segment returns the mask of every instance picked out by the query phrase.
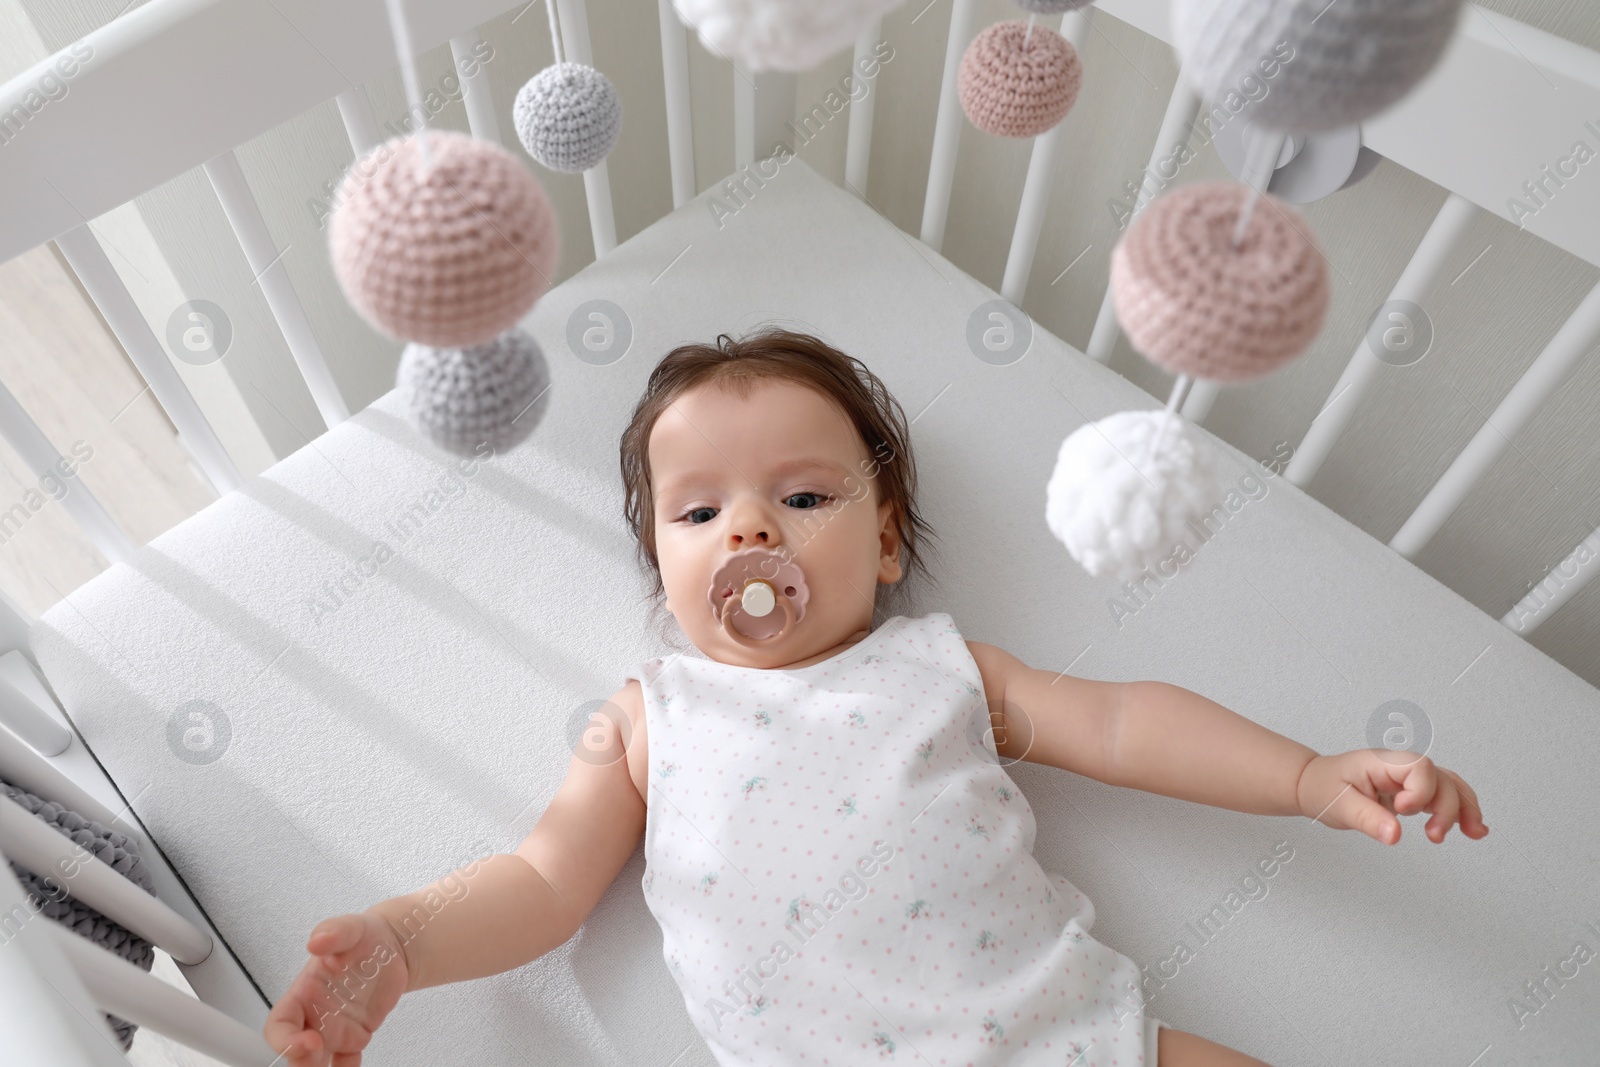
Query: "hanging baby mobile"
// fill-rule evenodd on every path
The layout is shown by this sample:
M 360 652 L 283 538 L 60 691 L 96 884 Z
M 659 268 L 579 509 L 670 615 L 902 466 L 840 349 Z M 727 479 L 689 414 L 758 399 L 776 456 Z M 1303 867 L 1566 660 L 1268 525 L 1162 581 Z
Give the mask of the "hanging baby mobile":
M 517 324 L 549 287 L 560 253 L 559 223 L 545 191 L 523 164 L 497 144 L 451 131 L 431 131 L 425 126 L 378 146 L 347 171 L 330 224 L 330 251 L 336 275 L 349 302 L 376 329 L 406 344 L 395 382 L 415 427 L 448 451 L 469 456 L 485 443 L 501 451 L 521 443 L 540 421 L 548 402 L 549 370 L 541 349 Z M 387 2 L 411 114 L 423 115 L 408 31 L 399 0 Z
M 958 95 L 963 111 L 976 128 L 996 136 L 1019 138 L 1038 136 L 1052 128 L 1066 116 L 1077 99 L 1082 79 L 1082 65 L 1075 48 L 1058 31 L 1034 24 L 1039 14 L 1058 14 L 1088 6 L 1089 0 L 1015 0 L 1030 15 L 1027 21 L 1011 20 L 990 25 L 969 44 L 960 63 L 957 80 Z
M 610 79 L 596 68 L 578 62 L 564 62 L 554 0 L 547 0 L 555 62 L 531 78 L 518 93 L 513 106 L 513 121 L 519 139 L 532 158 L 552 170 L 573 173 L 589 170 L 605 159 L 620 137 L 623 113 L 619 95 Z
M 1215 181 L 1180 187 L 1158 197 L 1135 219 L 1112 252 L 1111 291 L 1117 318 L 1136 351 L 1178 377 L 1165 410 L 1121 412 L 1079 428 L 1063 441 L 1046 493 L 1046 525 L 1088 573 L 1127 580 L 1156 565 L 1185 539 L 1183 527 L 1217 505 L 1219 493 L 1206 443 L 1176 408 L 1194 378 L 1232 384 L 1259 379 L 1303 354 L 1323 327 L 1330 298 L 1327 262 L 1307 220 L 1286 202 L 1264 191 L 1287 135 L 1358 123 L 1400 99 L 1434 66 L 1454 31 L 1462 0 L 1339 0 L 1174 0 L 1173 27 L 1183 75 L 1205 99 L 1219 100 L 1258 74 L 1258 64 L 1287 42 L 1293 56 L 1278 67 L 1270 91 L 1252 105 L 1246 183 Z
M 714 54 L 733 60 L 752 71 L 806 71 L 852 42 L 905 0 L 672 0 L 680 21 L 695 29 L 703 45 Z

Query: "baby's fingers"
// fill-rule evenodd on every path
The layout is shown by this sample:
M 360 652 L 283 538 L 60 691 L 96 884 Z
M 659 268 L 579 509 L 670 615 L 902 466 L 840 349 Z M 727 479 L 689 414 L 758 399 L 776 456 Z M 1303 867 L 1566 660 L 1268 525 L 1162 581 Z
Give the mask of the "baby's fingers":
M 1331 825 L 1357 829 L 1383 844 L 1391 845 L 1399 841 L 1401 830 L 1397 816 L 1374 799 L 1354 788 L 1346 788 L 1330 808 L 1329 814 L 1334 817 L 1326 820 Z
M 319 1067 L 326 1062 L 326 1056 L 318 1056 L 323 1047 L 323 1039 L 315 1029 L 308 1029 L 302 1000 L 291 995 L 283 998 L 273 1008 L 264 1027 L 263 1034 L 268 1045 L 275 1052 L 282 1054 L 288 1067 Z
M 1460 822 L 1462 832 L 1471 838 L 1481 838 L 1487 834 L 1488 828 L 1483 819 L 1481 808 L 1475 791 L 1456 773 L 1452 771 L 1445 772 L 1462 792 L 1462 812 Z
M 308 936 L 306 947 L 310 954 L 318 956 L 329 956 L 348 951 L 358 945 L 366 929 L 360 917 L 353 914 L 345 914 L 324 919 L 314 927 Z
M 1450 828 L 1457 820 L 1461 809 L 1460 795 L 1453 782 L 1446 779 L 1441 782 L 1432 802 L 1426 805 L 1425 810 L 1432 812 L 1433 816 L 1425 825 L 1425 832 L 1429 839 L 1437 843 L 1442 843 Z
M 1410 753 L 1384 753 L 1370 769 L 1372 782 L 1379 791 L 1393 794 L 1394 812 L 1401 815 L 1414 814 L 1424 810 L 1433 810 L 1427 806 L 1435 800 L 1441 785 L 1439 770 L 1430 758 L 1421 754 L 1405 763 L 1394 763 L 1397 755 L 1410 755 Z
M 1489 829 L 1483 819 L 1480 805 L 1474 790 L 1455 772 L 1440 767 L 1440 772 L 1447 784 L 1445 788 L 1453 788 L 1459 808 L 1457 821 L 1463 835 L 1473 839 L 1480 839 L 1487 835 Z M 1444 832 L 1448 830 L 1448 824 L 1444 824 L 1441 833 L 1441 840 Z

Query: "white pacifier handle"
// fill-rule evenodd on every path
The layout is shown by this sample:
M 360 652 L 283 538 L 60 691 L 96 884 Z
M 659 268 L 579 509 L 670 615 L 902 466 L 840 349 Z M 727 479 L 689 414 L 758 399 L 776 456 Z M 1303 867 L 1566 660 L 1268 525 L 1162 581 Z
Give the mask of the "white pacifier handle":
M 776 595 L 770 583 L 760 579 L 751 579 L 745 586 L 740 598 L 741 606 L 746 613 L 756 617 L 766 617 L 776 607 Z
M 725 597 L 719 615 L 719 620 L 724 630 L 736 643 L 749 648 L 759 647 L 789 633 L 795 622 L 794 611 L 788 597 L 779 598 L 770 583 L 758 578 L 750 578 L 746 583 L 740 595 Z M 777 633 L 765 638 L 752 638 L 740 632 L 731 622 L 731 614 L 736 605 L 754 617 L 766 617 L 776 608 L 781 608 L 785 617 L 783 625 Z

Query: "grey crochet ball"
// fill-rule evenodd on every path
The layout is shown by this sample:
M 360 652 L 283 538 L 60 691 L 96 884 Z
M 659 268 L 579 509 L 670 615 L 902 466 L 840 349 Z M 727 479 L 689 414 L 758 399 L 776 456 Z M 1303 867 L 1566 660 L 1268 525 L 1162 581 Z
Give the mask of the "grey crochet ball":
M 1016 5 L 1024 10 L 1036 14 L 1059 14 L 1089 6 L 1094 0 L 1015 0 Z
M 622 121 L 622 106 L 614 85 L 601 71 L 584 64 L 564 61 L 544 69 L 528 81 L 516 95 L 512 115 L 519 139 L 532 157 L 546 167 L 563 172 L 580 172 L 595 166 L 607 156 L 619 138 Z
M 155 960 L 152 944 L 69 895 L 70 880 L 47 879 L 8 860 L 9 867 L 42 915 L 58 922 L 145 971 L 150 971 Z M 134 842 L 123 834 L 0 779 L 0 792 L 147 892 L 155 895 L 154 881 Z M 131 1049 L 137 1024 L 107 1012 L 105 1017 L 125 1052 Z
M 1454 33 L 1464 0 L 1266 0 L 1174 0 L 1172 12 L 1174 40 L 1186 79 L 1213 105 L 1233 95 L 1243 102 L 1251 122 L 1270 129 L 1291 132 L 1329 130 L 1362 122 L 1402 98 L 1435 66 Z
M 462 348 L 436 348 L 417 343 L 407 345 L 398 368 L 396 384 L 416 427 L 442 448 L 469 457 L 485 442 L 498 451 L 510 449 L 526 438 L 540 421 L 548 404 L 549 367 L 539 346 L 526 332 L 513 328 L 486 344 Z

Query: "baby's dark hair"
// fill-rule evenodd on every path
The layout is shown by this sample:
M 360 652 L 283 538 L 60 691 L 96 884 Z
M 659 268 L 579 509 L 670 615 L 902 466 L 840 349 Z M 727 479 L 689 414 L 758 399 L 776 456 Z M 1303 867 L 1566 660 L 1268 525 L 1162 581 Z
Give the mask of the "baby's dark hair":
M 759 380 L 781 379 L 807 386 L 838 405 L 858 432 L 874 467 L 861 474 L 876 486 L 876 503 L 890 502 L 900 539 L 903 576 L 883 597 L 875 597 L 874 625 L 903 610 L 912 576 L 933 580 L 925 558 L 935 535 L 916 506 L 916 469 L 903 409 L 882 382 L 865 364 L 807 333 L 770 326 L 736 340 L 725 333 L 717 336 L 715 345 L 694 342 L 673 348 L 655 367 L 620 441 L 620 463 L 625 492 L 624 512 L 643 565 L 654 578 L 650 594 L 658 603 L 664 591 L 656 548 L 653 485 L 648 460 L 648 441 L 657 419 L 676 398 L 700 384 L 716 383 L 744 399 Z

